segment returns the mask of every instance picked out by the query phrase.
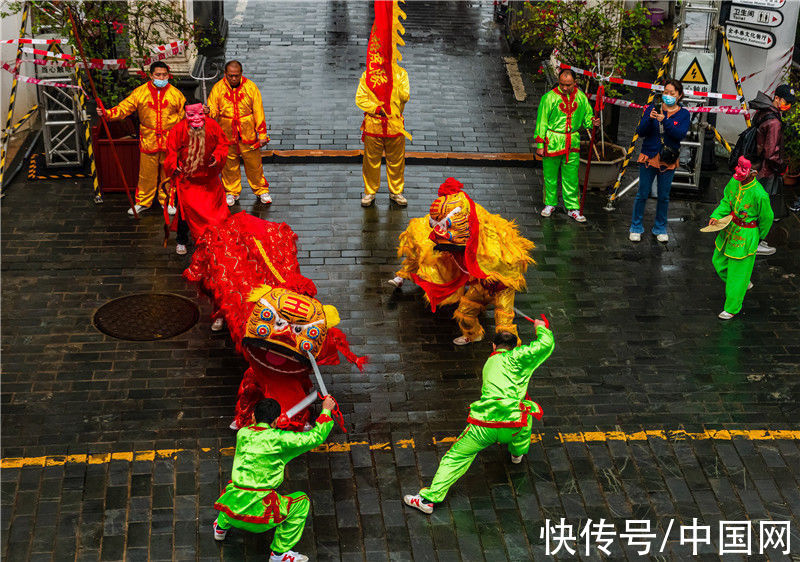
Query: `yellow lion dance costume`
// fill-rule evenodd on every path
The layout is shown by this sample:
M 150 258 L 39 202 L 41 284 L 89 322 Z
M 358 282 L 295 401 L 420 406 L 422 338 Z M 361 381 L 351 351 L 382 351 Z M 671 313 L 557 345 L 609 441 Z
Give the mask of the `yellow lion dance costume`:
M 506 331 L 516 334 L 514 303 L 515 292 L 526 290 L 525 273 L 529 264 L 535 263 L 530 253 L 535 244 L 520 235 L 515 224 L 489 212 L 474 202 L 463 190 L 463 184 L 450 177 L 439 188 L 438 197 L 431 205 L 429 215 L 411 220 L 408 227 L 399 237 L 398 256 L 404 258 L 401 268 L 389 283 L 399 288 L 405 279 L 412 280 L 424 290 L 433 311 L 440 305 L 459 303 L 453 316 L 458 322 L 462 335 L 454 340 L 455 345 L 463 345 L 482 340 L 485 332 L 477 317 L 490 304 L 495 304 L 495 331 Z

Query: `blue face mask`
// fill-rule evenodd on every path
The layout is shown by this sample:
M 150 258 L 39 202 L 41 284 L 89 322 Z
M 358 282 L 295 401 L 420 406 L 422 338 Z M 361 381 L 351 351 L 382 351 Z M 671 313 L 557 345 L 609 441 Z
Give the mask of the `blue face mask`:
M 152 79 L 153 83 L 156 88 L 163 88 L 167 86 L 168 84 L 168 79 Z
M 667 106 L 671 106 L 675 105 L 676 101 L 676 97 L 664 94 L 663 96 L 662 94 L 662 100 Z

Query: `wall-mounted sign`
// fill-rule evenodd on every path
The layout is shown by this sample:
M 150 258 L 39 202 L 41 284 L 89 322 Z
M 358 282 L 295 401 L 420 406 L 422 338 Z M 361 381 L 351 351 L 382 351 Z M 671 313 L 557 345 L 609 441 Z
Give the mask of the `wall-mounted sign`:
M 779 9 L 784 5 L 786 0 L 735 0 L 733 4 L 741 4 L 774 9 Z
M 733 5 L 730 12 L 730 16 L 728 21 L 742 23 L 758 25 L 770 27 L 778 27 L 783 21 L 783 14 L 779 11 Z
M 753 29 L 736 25 L 726 24 L 726 34 L 729 41 L 738 43 L 763 49 L 771 49 L 775 44 L 775 36 L 772 32 Z

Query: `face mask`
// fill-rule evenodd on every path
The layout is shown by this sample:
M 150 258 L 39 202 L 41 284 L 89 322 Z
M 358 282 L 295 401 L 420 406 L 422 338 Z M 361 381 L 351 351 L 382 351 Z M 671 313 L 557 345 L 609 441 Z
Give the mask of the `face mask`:
M 668 106 L 672 106 L 675 105 L 676 101 L 676 97 L 664 94 L 663 96 L 662 94 L 662 102 Z
M 737 165 L 733 176 L 737 181 L 742 181 L 748 178 L 751 170 L 751 162 L 744 157 L 740 157 L 737 162 Z
M 168 84 L 168 79 L 153 79 L 152 81 L 155 87 L 158 88 L 163 88 L 167 86 Z
M 185 110 L 186 116 L 189 126 L 193 128 L 199 128 L 203 126 L 205 122 L 205 117 L 202 104 L 198 104 L 186 105 Z
M 783 103 L 780 106 L 781 111 L 783 111 L 785 112 L 790 110 L 791 108 L 791 104 Z

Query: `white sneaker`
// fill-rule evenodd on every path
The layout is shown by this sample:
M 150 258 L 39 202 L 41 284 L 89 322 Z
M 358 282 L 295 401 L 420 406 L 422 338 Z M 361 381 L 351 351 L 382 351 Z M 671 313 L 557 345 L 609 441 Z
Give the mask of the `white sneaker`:
M 542 210 L 540 214 L 544 217 L 548 217 L 552 215 L 552 213 L 556 210 L 556 206 L 546 205 Z
M 580 223 L 583 223 L 587 221 L 586 217 L 581 214 L 579 210 L 575 209 L 567 211 L 567 214 L 569 217 Z
M 482 341 L 483 337 L 477 338 L 471 338 L 467 336 L 462 335 L 454 339 L 453 342 L 455 345 L 462 346 L 471 343 L 475 342 Z
M 402 287 L 404 280 L 402 277 L 397 276 L 392 279 L 391 279 L 386 282 L 396 288 L 398 288 Z
M 137 215 L 145 211 L 150 208 L 135 203 L 134 207 L 130 208 L 129 208 L 127 212 L 129 216 L 134 216 L 134 208 L 135 210 Z
M 269 562 L 308 562 L 309 558 L 306 556 L 294 551 L 290 550 L 283 554 L 279 554 L 271 553 L 269 560 Z
M 219 528 L 216 519 L 213 523 L 214 539 L 217 541 L 221 541 L 225 539 L 227 534 L 227 530 Z
M 631 232 L 629 234 L 629 240 L 633 242 L 640 242 L 641 240 L 641 233 L 637 233 Z
M 520 464 L 522 461 L 524 455 L 514 456 L 512 454 L 511 458 L 511 462 L 515 464 Z
M 418 494 L 416 495 L 405 495 L 403 499 L 404 503 L 409 506 L 417 509 L 427 514 L 431 514 L 433 511 L 433 504 L 428 502 Z
M 225 322 L 223 317 L 221 316 L 215 319 L 211 326 L 211 331 L 217 332 L 222 330 Z
M 239 429 L 239 427 L 235 419 L 233 420 L 229 426 L 230 429 L 235 430 L 235 431 Z
M 177 213 L 177 209 L 176 207 L 172 205 L 168 205 L 167 208 L 168 215 L 173 216 Z
M 186 255 L 187 253 L 187 246 L 182 244 L 177 244 L 176 247 L 176 254 L 179 255 Z
M 362 196 L 361 201 L 361 206 L 364 207 L 368 207 L 372 205 L 375 199 L 375 195 L 366 193 Z
M 752 282 L 749 282 L 748 286 L 746 290 L 748 290 L 752 289 L 754 285 L 753 284 Z
M 271 204 L 272 200 L 271 196 L 267 193 L 263 194 L 262 193 L 259 197 L 261 203 L 264 204 Z
M 669 240 L 669 236 L 666 234 L 658 234 L 656 237 L 658 242 L 663 243 L 667 243 Z
M 723 310 L 718 316 L 720 319 L 727 320 L 732 319 L 735 315 Z
M 234 205 L 238 199 L 238 197 L 230 193 L 226 193 L 226 202 L 229 207 Z
M 757 250 L 756 255 L 768 256 L 776 253 L 776 248 L 770 246 L 764 241 L 760 241 Z

